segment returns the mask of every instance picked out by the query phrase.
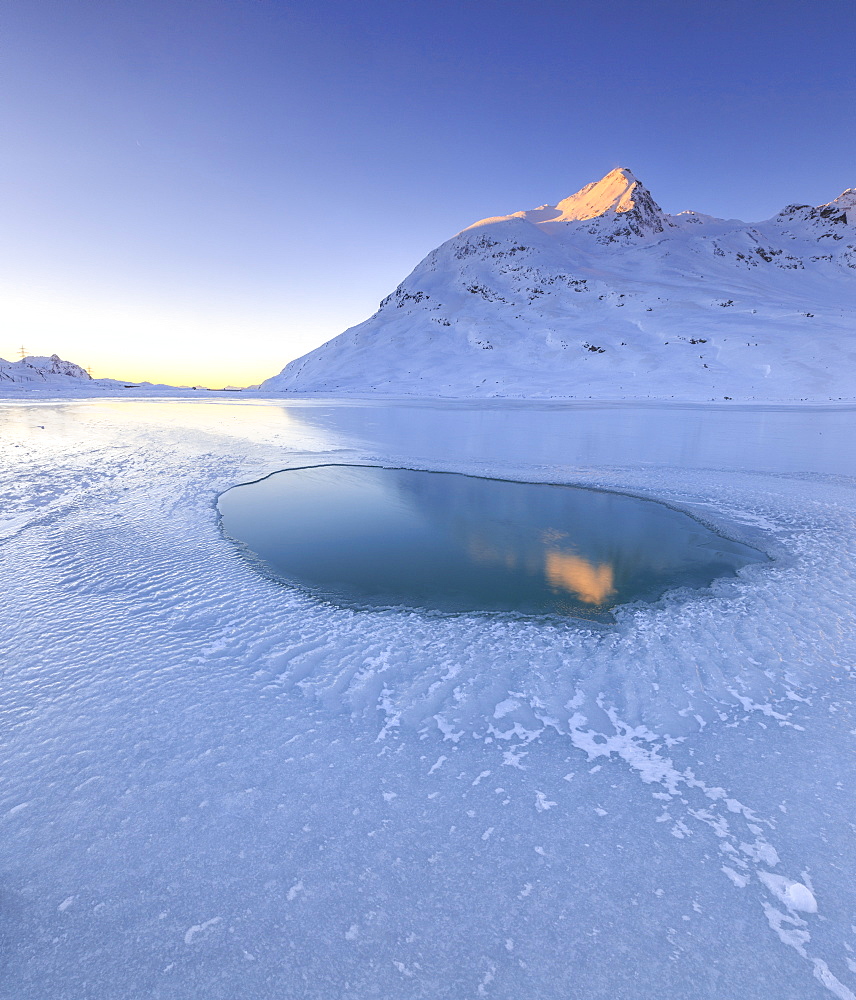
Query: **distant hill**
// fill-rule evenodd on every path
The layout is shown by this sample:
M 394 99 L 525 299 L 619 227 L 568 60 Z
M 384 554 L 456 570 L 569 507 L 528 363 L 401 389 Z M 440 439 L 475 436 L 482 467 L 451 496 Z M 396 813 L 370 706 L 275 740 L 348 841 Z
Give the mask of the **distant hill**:
M 49 357 L 29 356 L 15 362 L 10 362 L 0 359 L 0 384 L 5 382 L 31 383 L 35 385 L 55 384 L 66 385 L 69 379 L 88 381 L 93 380 L 87 371 L 77 364 L 61 359 L 55 354 Z
M 287 366 L 260 386 L 264 390 L 334 394 L 615 398 L 822 400 L 856 397 L 856 190 L 851 189 L 822 206 L 790 205 L 769 221 L 752 224 L 689 212 L 667 216 L 629 169 L 619 168 L 556 204 L 479 221 L 432 251 L 368 319 Z
M 185 393 L 198 387 L 177 387 L 146 382 L 137 383 L 109 378 L 93 379 L 86 370 L 76 363 L 62 359 L 55 354 L 49 357 L 39 356 L 28 356 L 18 361 L 10 362 L 0 358 L 0 395 L 6 390 L 14 394 L 40 391 L 52 394 L 59 392 L 86 394 L 128 389 L 150 392 L 161 392 L 165 391 Z

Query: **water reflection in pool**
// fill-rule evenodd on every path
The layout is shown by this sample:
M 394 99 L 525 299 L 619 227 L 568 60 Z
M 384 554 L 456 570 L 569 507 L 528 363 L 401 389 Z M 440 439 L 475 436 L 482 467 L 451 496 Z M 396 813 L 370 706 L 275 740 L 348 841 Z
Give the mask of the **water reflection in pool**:
M 219 502 L 225 532 L 258 555 L 279 576 L 330 599 L 352 606 L 399 606 L 448 612 L 483 611 L 574 616 L 609 622 L 612 606 L 634 600 L 654 600 L 675 586 L 704 587 L 718 576 L 733 575 L 740 566 L 765 558 L 755 550 L 718 535 L 689 516 L 651 501 L 575 487 L 494 480 L 456 474 L 351 466 L 326 466 L 280 472 L 261 481 L 237 487 L 222 495 Z

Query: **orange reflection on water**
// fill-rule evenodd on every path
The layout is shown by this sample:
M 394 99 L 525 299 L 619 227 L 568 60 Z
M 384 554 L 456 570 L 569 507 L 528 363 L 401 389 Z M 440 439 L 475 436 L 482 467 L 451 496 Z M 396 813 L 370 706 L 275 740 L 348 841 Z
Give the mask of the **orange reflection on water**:
M 553 587 L 562 589 L 573 594 L 584 603 L 602 604 L 607 597 L 615 592 L 613 570 L 609 564 L 595 565 L 578 556 L 553 550 L 548 550 L 545 559 L 545 573 L 548 581 Z

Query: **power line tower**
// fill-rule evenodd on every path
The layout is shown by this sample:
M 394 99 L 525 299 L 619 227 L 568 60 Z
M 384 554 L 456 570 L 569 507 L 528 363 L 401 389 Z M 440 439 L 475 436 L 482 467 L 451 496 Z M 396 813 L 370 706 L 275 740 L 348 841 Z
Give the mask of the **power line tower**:
M 20 361 L 23 360 L 28 356 L 28 352 L 26 348 L 22 345 L 19 350 Z

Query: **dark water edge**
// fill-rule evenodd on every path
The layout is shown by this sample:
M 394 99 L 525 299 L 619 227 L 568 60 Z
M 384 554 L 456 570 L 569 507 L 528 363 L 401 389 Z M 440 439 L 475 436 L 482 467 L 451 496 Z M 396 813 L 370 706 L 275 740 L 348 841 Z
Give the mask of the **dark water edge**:
M 491 479 L 467 475 L 365 466 L 329 465 L 283 471 L 225 492 L 217 502 L 225 533 L 260 561 L 259 568 L 334 603 L 353 608 L 400 608 L 454 614 L 474 612 L 584 619 L 605 624 L 613 621 L 612 608 L 633 601 L 654 601 L 673 588 L 704 588 L 720 577 L 734 576 L 742 566 L 767 559 L 762 553 L 742 543 L 729 540 L 687 514 L 652 500 L 581 487 Z

